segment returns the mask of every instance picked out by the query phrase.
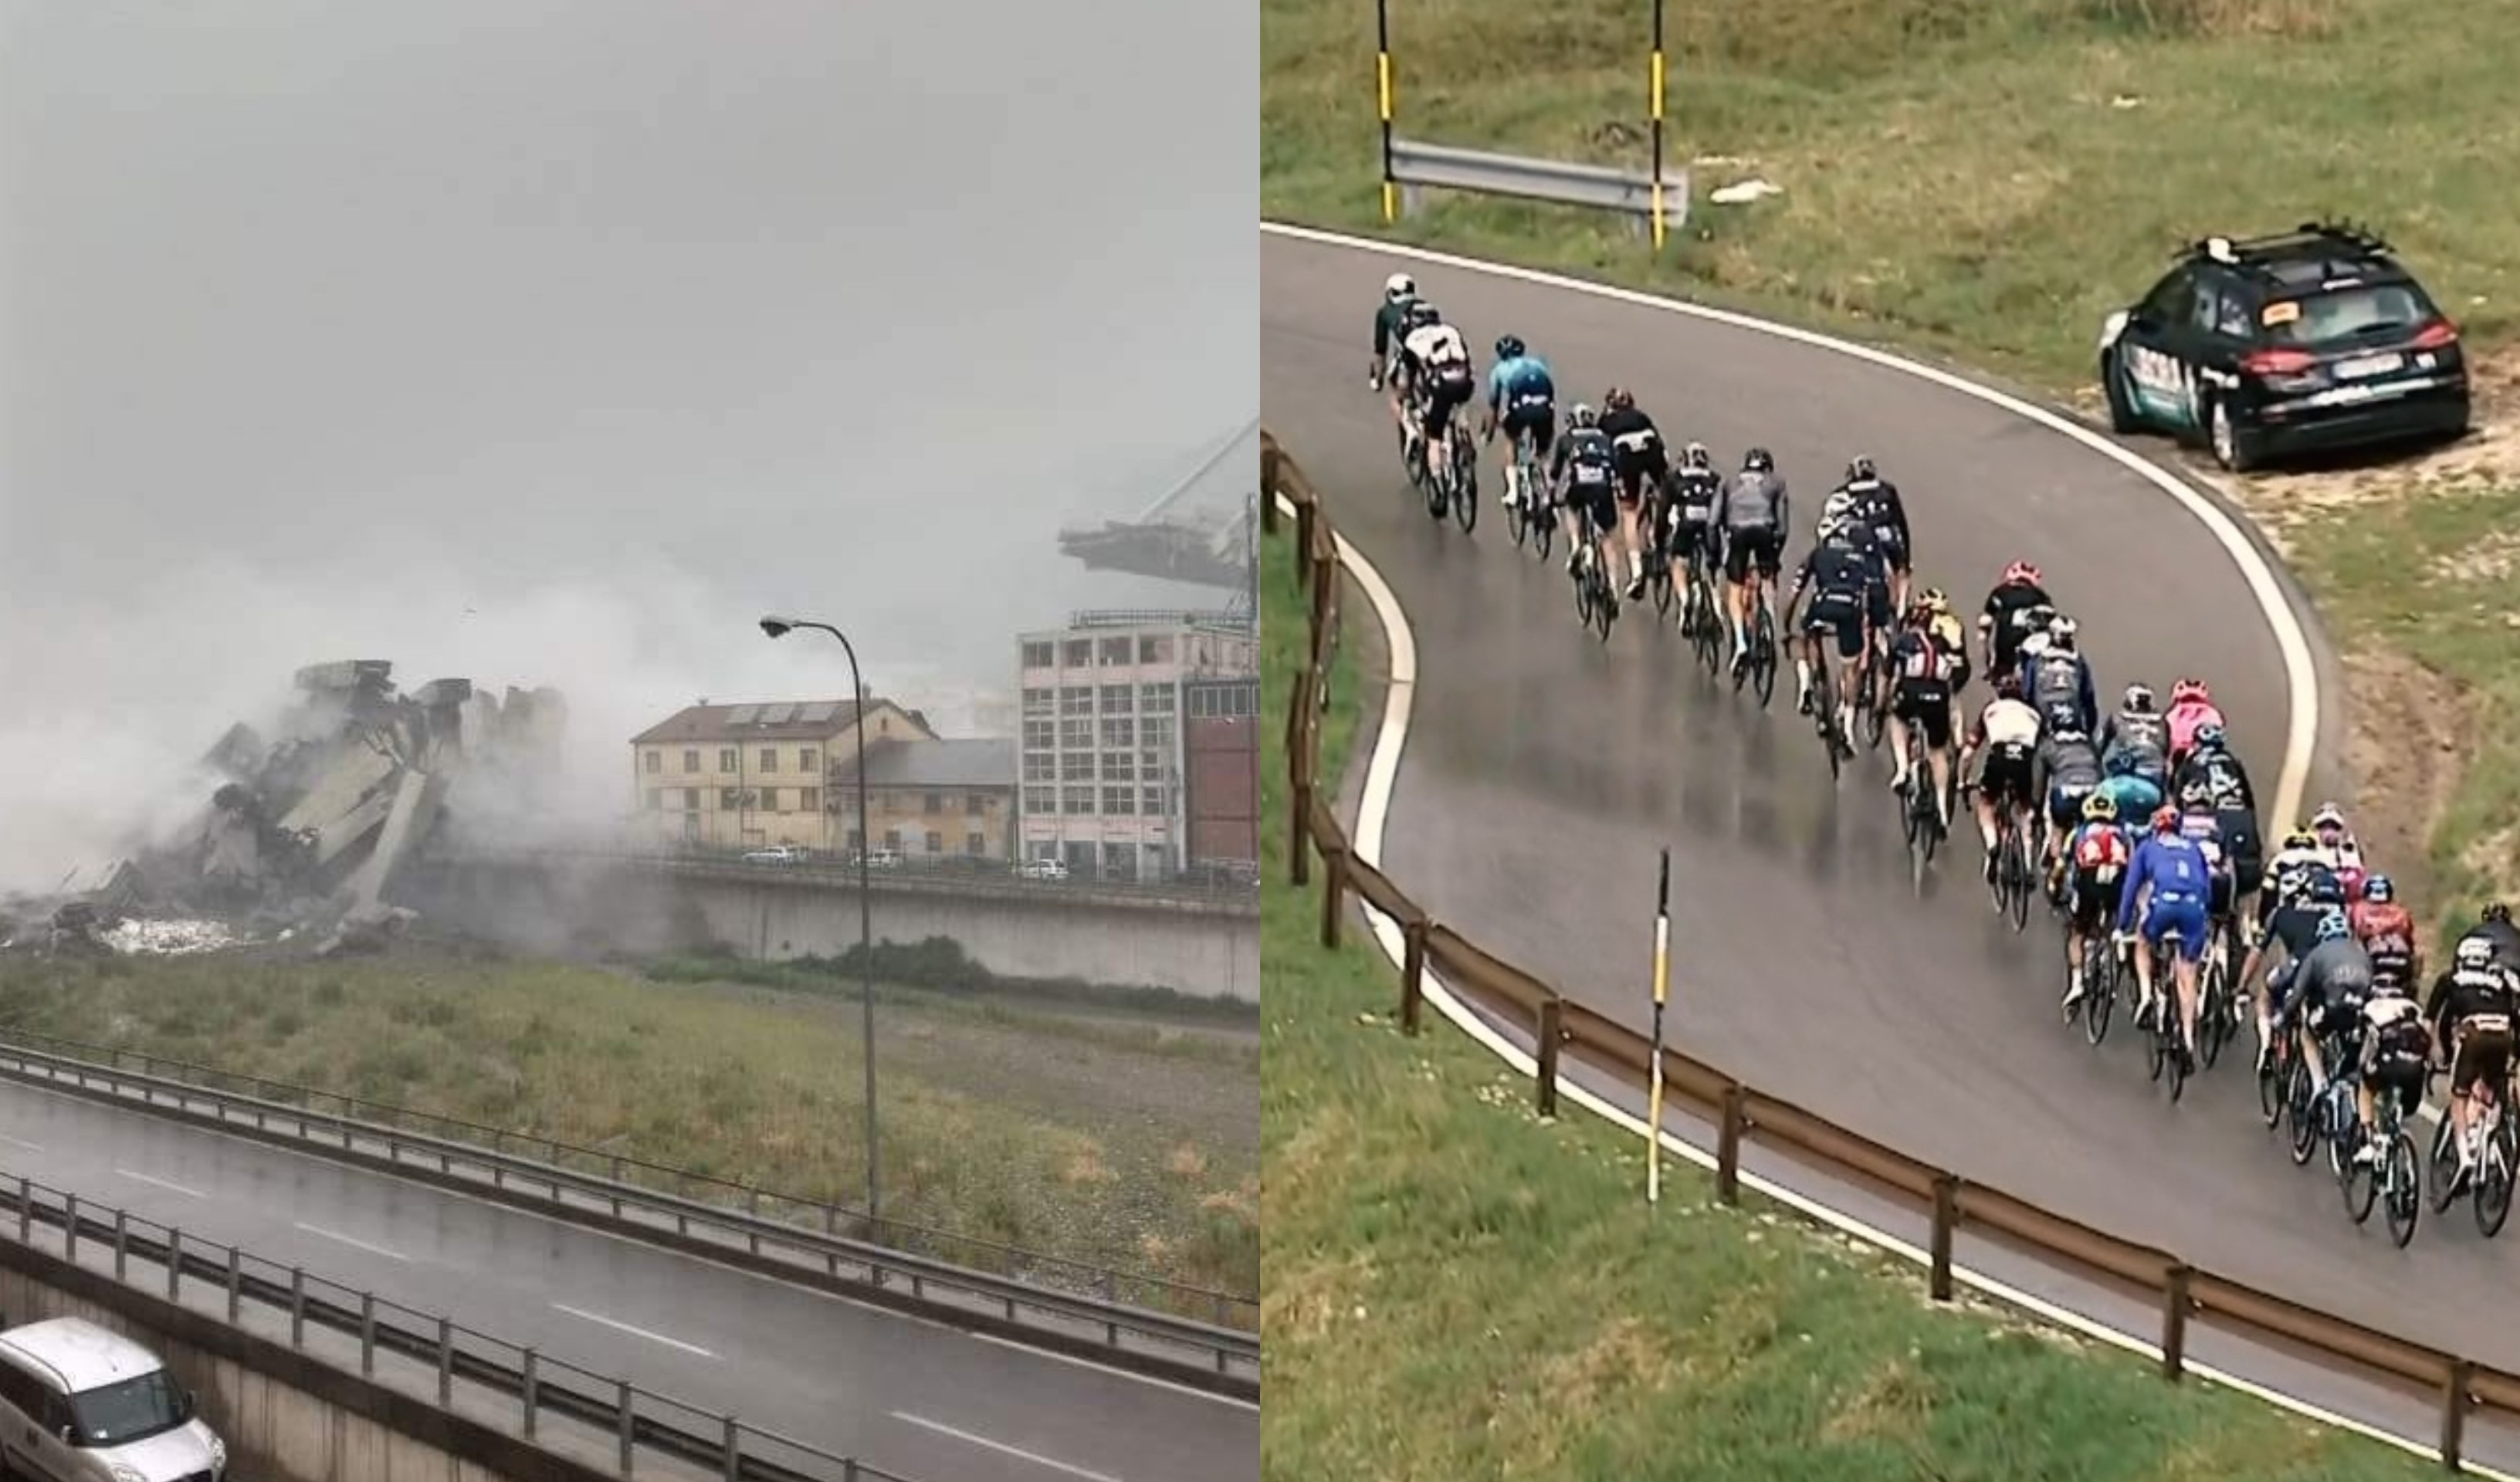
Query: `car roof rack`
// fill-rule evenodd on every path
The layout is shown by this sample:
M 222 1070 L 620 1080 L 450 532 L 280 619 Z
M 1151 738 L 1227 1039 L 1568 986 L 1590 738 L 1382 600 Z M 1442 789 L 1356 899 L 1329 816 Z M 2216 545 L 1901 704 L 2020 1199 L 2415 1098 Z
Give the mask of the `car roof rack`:
M 2255 238 L 2207 237 L 2188 244 L 2176 254 L 2180 258 L 2198 257 L 2236 266 L 2286 259 L 2298 259 L 2342 249 L 2363 259 L 2390 257 L 2395 248 L 2372 228 L 2345 219 L 2305 221 L 2291 231 Z

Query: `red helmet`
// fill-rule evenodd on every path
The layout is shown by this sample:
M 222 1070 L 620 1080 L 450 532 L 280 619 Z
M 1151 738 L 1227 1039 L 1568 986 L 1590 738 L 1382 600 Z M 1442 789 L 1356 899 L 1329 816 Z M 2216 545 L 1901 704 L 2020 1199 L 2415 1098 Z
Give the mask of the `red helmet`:
M 2005 568 L 2002 585 L 2039 585 L 2043 578 L 2038 566 L 2025 561 L 2015 561 Z
M 2210 692 L 2202 681 L 2191 678 L 2182 678 L 2175 683 L 2172 693 L 2172 704 L 2198 703 L 2211 703 Z
M 2151 819 L 2152 831 L 2156 833 L 2167 833 L 2175 831 L 2180 827 L 2181 815 L 2176 807 L 2166 804 L 2154 812 Z

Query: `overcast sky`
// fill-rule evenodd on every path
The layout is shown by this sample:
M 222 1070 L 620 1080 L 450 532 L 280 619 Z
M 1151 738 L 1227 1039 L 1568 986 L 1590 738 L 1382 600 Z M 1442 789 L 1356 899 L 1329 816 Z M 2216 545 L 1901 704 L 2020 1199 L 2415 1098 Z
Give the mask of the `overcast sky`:
M 237 713 L 273 701 L 297 663 L 386 656 L 411 684 L 438 674 L 562 688 L 607 758 L 656 710 L 695 697 L 846 692 L 837 651 L 766 643 L 749 626 L 763 609 L 801 609 L 852 628 L 877 689 L 1011 683 L 1015 628 L 1056 624 L 1072 606 L 1215 606 L 1224 594 L 1086 572 L 1053 543 L 1061 524 L 1131 514 L 1257 410 L 1256 12 L 1232 0 L 968 0 L 948 6 L 791 0 L 0 0 L 0 886 L 22 883 L 72 838 L 120 817 Z M 1238 498 L 1255 459 L 1238 456 L 1203 495 Z

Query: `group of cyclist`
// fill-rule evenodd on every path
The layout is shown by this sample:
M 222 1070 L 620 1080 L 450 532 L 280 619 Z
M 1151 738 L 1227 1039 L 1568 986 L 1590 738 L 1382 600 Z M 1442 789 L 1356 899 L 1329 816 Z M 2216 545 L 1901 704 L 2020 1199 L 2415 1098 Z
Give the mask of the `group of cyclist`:
M 2383 1093 L 2412 1109 L 2434 1066 L 2449 1069 L 2460 1180 L 2472 1172 L 2477 1096 L 2500 1096 L 2509 1082 L 2520 1011 L 2520 931 L 2499 903 L 2462 935 L 2420 1008 L 2412 996 L 2424 968 L 2413 921 L 2387 876 L 2369 872 L 2341 809 L 2325 803 L 2265 860 L 2254 790 L 2206 684 L 2182 677 L 2164 706 L 2148 685 L 2129 684 L 2105 718 L 2075 620 L 2058 609 L 2035 564 L 2011 563 L 1976 613 L 1977 653 L 1994 691 L 1962 737 L 1958 719 L 1972 661 L 1960 621 L 1939 589 L 1911 594 L 1914 543 L 1900 491 L 1860 456 L 1826 498 L 1787 593 L 1779 630 L 1794 636 L 1800 710 L 1833 703 L 1842 736 L 1851 735 L 1861 667 L 1876 663 L 1875 702 L 1888 710 L 1896 789 L 1928 780 L 1946 828 L 1957 778 L 1976 759 L 1975 813 L 1991 880 L 2003 833 L 2033 840 L 2048 896 L 2065 919 L 2066 1011 L 2083 1000 L 2086 948 L 2104 947 L 2134 961 L 2142 1023 L 2166 1010 L 2154 964 L 2166 956 L 2173 971 L 2181 1058 L 2192 1067 L 2202 962 L 2236 938 L 2246 943 L 2236 982 L 2250 985 L 2262 1070 L 2280 1041 L 2298 1053 L 2321 1092 L 2332 1074 L 2321 1045 L 2351 1046 L 2364 1131 Z M 1568 409 L 1560 432 L 1553 373 L 1517 336 L 1498 338 L 1479 436 L 1506 435 L 1504 498 L 1536 518 L 1554 509 L 1569 542 L 1568 573 L 1580 574 L 1598 536 L 1628 600 L 1642 598 L 1650 572 L 1720 568 L 1735 670 L 1748 661 L 1753 619 L 1781 574 L 1789 513 L 1788 486 L 1765 448 L 1751 448 L 1729 477 L 1694 440 L 1671 463 L 1660 430 L 1625 389 Z M 1370 385 L 1392 387 L 1391 410 L 1411 453 L 1441 460 L 1478 382 L 1466 342 L 1404 272 L 1392 274 L 1375 319 Z M 1518 472 L 1524 448 L 1546 468 L 1544 488 L 1526 487 Z

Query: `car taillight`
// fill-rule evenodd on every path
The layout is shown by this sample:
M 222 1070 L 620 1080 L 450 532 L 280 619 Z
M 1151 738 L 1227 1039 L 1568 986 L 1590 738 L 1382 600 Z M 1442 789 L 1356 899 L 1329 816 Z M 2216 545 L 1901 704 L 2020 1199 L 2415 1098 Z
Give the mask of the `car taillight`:
M 2294 349 L 2268 349 L 2251 352 L 2241 359 L 2242 368 L 2252 374 L 2262 376 L 2294 376 L 2310 372 L 2318 363 L 2318 358 L 2305 351 Z
M 2437 349 L 2447 347 L 2457 342 L 2459 337 L 2455 326 L 2445 319 L 2435 319 L 2424 326 L 2414 337 L 2410 342 L 2414 349 Z

